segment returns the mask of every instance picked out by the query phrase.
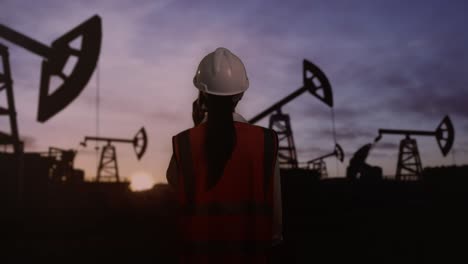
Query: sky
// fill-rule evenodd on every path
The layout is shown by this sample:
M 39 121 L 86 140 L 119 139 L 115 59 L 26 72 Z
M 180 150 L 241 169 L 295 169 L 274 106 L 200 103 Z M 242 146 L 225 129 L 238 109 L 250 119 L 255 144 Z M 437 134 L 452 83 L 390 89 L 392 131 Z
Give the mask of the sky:
M 421 0 L 407 1 L 394 0 L 326 1 L 270 1 L 262 0 L 240 1 L 142 0 L 138 1 L 110 0 L 38 1 L 0 0 L 0 22 L 47 45 L 66 32 L 95 14 L 101 16 L 103 23 L 103 40 L 98 69 L 80 96 L 62 112 L 44 124 L 36 122 L 41 58 L 0 38 L 0 42 L 9 47 L 20 135 L 26 142 L 26 151 L 46 151 L 49 146 L 79 150 L 74 166 L 85 170 L 88 180 L 96 176 L 97 154 L 92 143 L 86 149 L 78 144 L 86 136 L 132 138 L 141 127 L 145 126 L 149 139 L 147 154 L 138 162 L 131 145 L 116 144 L 120 174 L 129 180 L 137 172 L 150 173 L 155 182 L 166 182 L 165 174 L 172 151 L 171 136 L 192 126 L 191 104 L 198 94 L 191 80 L 200 60 L 218 47 L 226 47 L 243 60 L 251 84 L 237 109 L 247 120 L 302 86 L 302 62 L 305 58 L 320 67 L 330 81 L 334 93 L 337 140 L 346 153 L 343 164 L 332 158 L 326 160 L 330 176 L 344 175 L 350 157 L 362 145 L 373 141 L 379 128 L 412 129 L 434 131 L 445 115 L 449 115 L 455 126 L 454 152 L 443 158 L 434 137 L 417 137 L 423 166 L 458 165 L 468 163 L 468 49 L 468 36 L 466 32 L 468 5 L 466 1 Z M 304 161 L 333 152 L 331 109 L 310 94 L 306 93 L 282 108 L 290 115 L 299 161 Z M 400 136 L 385 136 L 367 158 L 370 164 L 382 167 L 386 176 L 395 174 Z M 0 118 L 0 131 L 9 131 L 8 119 Z M 96 113 L 97 88 L 99 86 L 99 126 Z M 5 106 L 5 94 L 0 92 L 0 105 Z M 268 117 L 257 124 L 267 127 Z

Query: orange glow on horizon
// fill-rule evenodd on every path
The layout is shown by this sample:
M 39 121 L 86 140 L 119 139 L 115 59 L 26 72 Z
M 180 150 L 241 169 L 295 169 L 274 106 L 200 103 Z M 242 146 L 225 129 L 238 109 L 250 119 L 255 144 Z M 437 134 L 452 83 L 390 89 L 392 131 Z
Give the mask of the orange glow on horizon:
M 132 174 L 130 178 L 130 189 L 135 192 L 147 190 L 152 188 L 155 183 L 155 181 L 149 173 L 140 171 Z

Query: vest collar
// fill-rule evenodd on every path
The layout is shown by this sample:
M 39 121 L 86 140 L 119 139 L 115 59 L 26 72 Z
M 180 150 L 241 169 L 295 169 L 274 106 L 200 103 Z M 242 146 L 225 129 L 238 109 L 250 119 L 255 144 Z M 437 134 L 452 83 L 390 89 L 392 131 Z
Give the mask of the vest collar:
M 246 119 L 241 115 L 235 112 L 233 112 L 233 120 L 238 122 L 247 123 L 248 123 Z M 207 117 L 208 115 L 209 114 L 205 113 L 205 116 L 201 123 L 203 123 L 207 121 Z

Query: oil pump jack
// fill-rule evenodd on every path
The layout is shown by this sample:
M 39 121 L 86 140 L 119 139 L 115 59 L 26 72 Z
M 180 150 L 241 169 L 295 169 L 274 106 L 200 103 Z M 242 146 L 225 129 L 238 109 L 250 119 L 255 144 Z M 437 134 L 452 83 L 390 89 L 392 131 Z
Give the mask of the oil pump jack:
M 0 37 L 26 49 L 44 58 L 42 68 L 40 84 L 39 101 L 37 120 L 42 123 L 44 123 L 71 103 L 81 92 L 87 84 L 91 77 L 96 67 L 100 51 L 102 35 L 101 24 L 101 20 L 99 16 L 95 15 L 61 37 L 52 42 L 51 46 L 45 45 L 31 38 L 5 26 L 0 23 Z M 72 56 L 76 57 L 77 61 L 75 66 L 69 75 L 63 73 L 67 62 Z M 54 75 L 62 79 L 63 83 L 50 94 L 50 80 Z M 81 38 L 81 49 L 71 46 L 71 43 Z
M 96 141 L 107 142 L 102 149 L 100 160 L 97 170 L 97 174 L 96 181 L 99 182 L 102 180 L 105 181 L 113 181 L 120 182 L 120 178 L 117 161 L 117 155 L 115 147 L 112 143 L 123 143 L 132 144 L 134 148 L 137 158 L 139 161 L 144 154 L 146 150 L 147 146 L 147 135 L 143 126 L 136 134 L 133 139 L 110 138 L 98 137 L 90 137 L 86 136 L 83 142 L 80 143 L 81 145 L 86 147 L 87 141 Z
M 319 177 L 322 178 L 328 177 L 328 174 L 326 164 L 324 160 L 325 159 L 329 157 L 335 157 L 341 162 L 343 162 L 344 158 L 344 153 L 340 145 L 339 144 L 335 144 L 335 148 L 333 152 L 308 161 L 306 166 L 310 169 L 317 171 L 319 173 Z
M 43 57 L 40 86 L 39 105 L 37 115 L 37 120 L 42 123 L 45 122 L 69 105 L 81 92 L 88 82 L 96 66 L 100 52 L 102 35 L 101 28 L 101 21 L 100 17 L 96 15 L 86 21 L 56 40 L 49 46 L 43 44 L 31 38 L 1 24 L 0 25 L 0 37 Z M 8 106 L 7 108 L 0 108 L 0 115 L 8 115 L 10 118 L 11 135 L 0 133 L 0 142 L 12 144 L 16 153 L 20 152 L 21 146 L 16 118 L 16 110 L 14 102 L 13 88 L 8 56 L 8 50 L 6 46 L 0 44 L 0 55 L 2 59 L 3 73 L 0 73 L 0 92 L 6 89 Z M 71 56 L 77 57 L 77 62 L 74 68 L 68 76 L 63 72 L 66 64 Z M 50 80 L 54 74 L 63 80 L 63 84 L 50 93 Z M 81 37 L 81 50 L 70 46 L 72 42 Z
M 279 163 L 282 168 L 297 168 L 298 166 L 297 154 L 292 132 L 289 115 L 282 112 L 282 107 L 302 94 L 307 91 L 324 103 L 330 107 L 333 107 L 333 98 L 331 86 L 325 74 L 317 66 L 306 60 L 303 60 L 303 86 L 289 95 L 249 120 L 249 123 L 253 124 L 259 121 L 265 117 L 271 114 L 269 122 L 269 128 L 273 129 L 277 132 L 279 139 L 279 146 L 278 153 Z
M 446 115 L 435 131 L 408 130 L 386 129 L 379 129 L 379 133 L 374 142 L 378 142 L 384 134 L 401 135 L 406 137 L 400 141 L 398 160 L 396 174 L 396 180 L 421 180 L 422 166 L 419 151 L 417 145 L 416 140 L 409 136 L 435 136 L 439 147 L 443 155 L 446 156 L 452 147 L 454 140 L 454 130 L 450 117 Z
M 0 68 L 3 72 L 0 72 L 0 93 L 5 90 L 6 94 L 7 107 L 0 106 L 0 116 L 8 116 L 10 125 L 10 133 L 0 132 L 0 145 L 8 146 L 12 146 L 14 153 L 18 153 L 22 152 L 22 142 L 20 141 L 17 122 L 16 115 L 16 110 L 14 98 L 13 86 L 13 82 L 11 76 L 11 71 L 10 67 L 9 58 L 8 48 L 0 43 L 0 55 L 2 64 Z
M 100 52 L 102 36 L 101 18 L 95 15 L 54 41 L 49 47 L 0 23 L 0 39 L 4 39 L 42 57 L 43 58 L 39 90 L 39 98 L 37 114 L 37 121 L 44 123 L 63 110 L 78 97 L 89 81 L 96 67 Z M 3 70 L 0 74 L 0 92 L 6 89 L 8 106 L 0 108 L 0 115 L 9 115 L 11 134 L 0 132 L 0 145 L 13 145 L 14 155 L 8 154 L 0 155 L 0 170 L 3 175 L 11 176 L 17 182 L 8 188 L 11 193 L 13 189 L 18 193 L 19 202 L 21 199 L 23 186 L 39 186 L 38 181 L 42 184 L 44 180 L 48 180 L 49 166 L 49 158 L 43 158 L 39 153 L 23 153 L 23 145 L 20 139 L 16 117 L 12 81 L 8 57 L 7 47 L 1 44 L 0 49 Z M 59 77 L 63 82 L 57 87 L 51 87 L 51 81 L 52 77 Z M 71 71 L 66 71 L 67 62 L 73 57 L 77 60 Z M 35 178 L 24 179 L 25 174 L 35 174 Z M 74 47 L 73 44 L 81 39 L 80 47 Z

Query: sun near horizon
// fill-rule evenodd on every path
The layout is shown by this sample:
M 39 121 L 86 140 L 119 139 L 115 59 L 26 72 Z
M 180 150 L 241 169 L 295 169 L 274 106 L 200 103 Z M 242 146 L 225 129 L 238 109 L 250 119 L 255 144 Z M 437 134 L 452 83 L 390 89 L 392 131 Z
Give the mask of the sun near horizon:
M 152 188 L 156 182 L 155 181 L 150 173 L 143 171 L 139 171 L 131 174 L 130 181 L 130 187 L 131 191 L 136 192 L 148 190 Z

